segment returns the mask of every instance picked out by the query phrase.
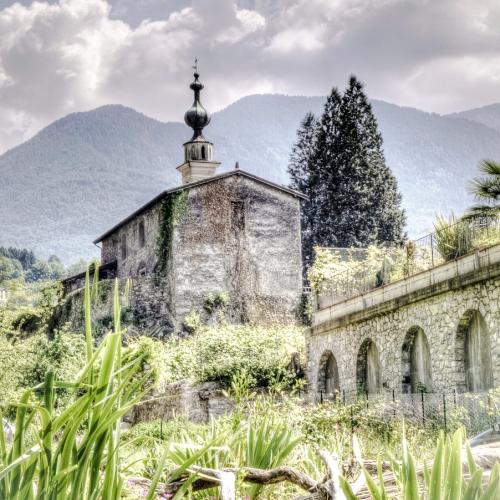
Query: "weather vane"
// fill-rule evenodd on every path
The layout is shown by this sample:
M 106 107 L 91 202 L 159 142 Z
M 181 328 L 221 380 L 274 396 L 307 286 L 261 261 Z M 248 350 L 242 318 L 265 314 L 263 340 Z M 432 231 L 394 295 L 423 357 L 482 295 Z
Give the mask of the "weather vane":
M 194 61 L 195 63 L 193 67 L 192 65 L 192 69 L 194 69 L 197 74 L 198 70 L 198 60 L 196 57 Z

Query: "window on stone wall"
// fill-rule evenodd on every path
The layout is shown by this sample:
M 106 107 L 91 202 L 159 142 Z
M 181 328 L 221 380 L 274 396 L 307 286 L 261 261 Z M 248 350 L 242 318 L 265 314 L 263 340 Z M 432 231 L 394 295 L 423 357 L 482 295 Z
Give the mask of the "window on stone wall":
M 145 225 L 144 221 L 140 221 L 138 229 L 138 233 L 139 247 L 141 247 L 141 248 L 145 246 Z
M 126 235 L 122 235 L 121 242 L 121 256 L 122 260 L 125 260 L 127 257 L 127 242 Z
M 245 207 L 243 201 L 231 201 L 231 228 L 234 230 L 243 230 L 245 227 Z

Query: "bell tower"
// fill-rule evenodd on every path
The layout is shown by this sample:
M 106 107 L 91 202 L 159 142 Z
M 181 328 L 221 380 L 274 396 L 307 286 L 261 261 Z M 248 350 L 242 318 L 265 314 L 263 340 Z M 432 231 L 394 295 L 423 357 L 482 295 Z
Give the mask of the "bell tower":
M 194 80 L 190 86 L 194 93 L 194 101 L 192 106 L 186 112 L 184 118 L 186 124 L 193 129 L 193 135 L 191 139 L 184 144 L 184 163 L 177 168 L 182 175 L 182 183 L 186 184 L 198 181 L 213 176 L 220 162 L 213 161 L 213 144 L 205 139 L 203 135 L 203 128 L 209 124 L 211 118 L 209 113 L 203 106 L 200 101 L 200 93 L 204 86 L 199 80 L 199 76 L 196 63 L 195 65 Z

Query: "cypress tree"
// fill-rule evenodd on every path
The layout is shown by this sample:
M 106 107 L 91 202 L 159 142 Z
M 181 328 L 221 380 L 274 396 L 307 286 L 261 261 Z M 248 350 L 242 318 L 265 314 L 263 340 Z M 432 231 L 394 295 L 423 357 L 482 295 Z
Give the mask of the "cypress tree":
M 306 269 L 311 262 L 314 245 L 341 247 L 365 247 L 373 243 L 399 245 L 404 241 L 403 230 L 405 219 L 395 177 L 386 164 L 382 146 L 383 141 L 370 105 L 360 82 L 353 75 L 343 96 L 334 88 L 328 97 L 321 117 L 313 129 L 314 135 L 306 134 L 304 127 L 306 123 L 314 123 L 314 117 L 307 116 L 302 123 L 291 159 L 289 170 L 292 180 L 292 186 L 303 191 L 309 198 L 302 213 L 303 235 L 303 253 Z
M 293 147 L 290 157 L 288 168 L 291 180 L 290 187 L 299 191 L 309 196 L 309 199 L 302 202 L 301 211 L 302 249 L 303 257 L 306 262 L 309 260 L 312 253 L 312 243 L 315 232 L 313 228 L 313 223 L 315 211 L 313 208 L 315 205 L 314 193 L 320 180 L 312 173 L 312 161 L 315 141 L 318 125 L 316 119 L 312 113 L 307 113 L 303 120 L 297 132 L 297 141 Z

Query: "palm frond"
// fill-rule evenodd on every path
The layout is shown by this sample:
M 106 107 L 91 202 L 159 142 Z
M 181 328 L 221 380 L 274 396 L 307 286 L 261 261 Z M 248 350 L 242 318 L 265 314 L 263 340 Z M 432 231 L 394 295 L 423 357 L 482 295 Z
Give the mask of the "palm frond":
M 489 219 L 496 219 L 500 214 L 500 206 L 496 205 L 497 206 L 487 205 L 475 205 L 470 207 L 468 211 L 464 214 L 463 219 L 468 220 L 475 219 L 479 217 L 483 217 Z
M 496 162 L 492 160 L 482 160 L 479 167 L 482 173 L 493 176 L 500 176 L 500 162 Z
M 469 185 L 469 191 L 478 199 L 485 200 L 492 204 L 500 199 L 500 163 L 489 160 L 483 160 L 480 164 L 479 169 L 485 175 L 471 181 Z

